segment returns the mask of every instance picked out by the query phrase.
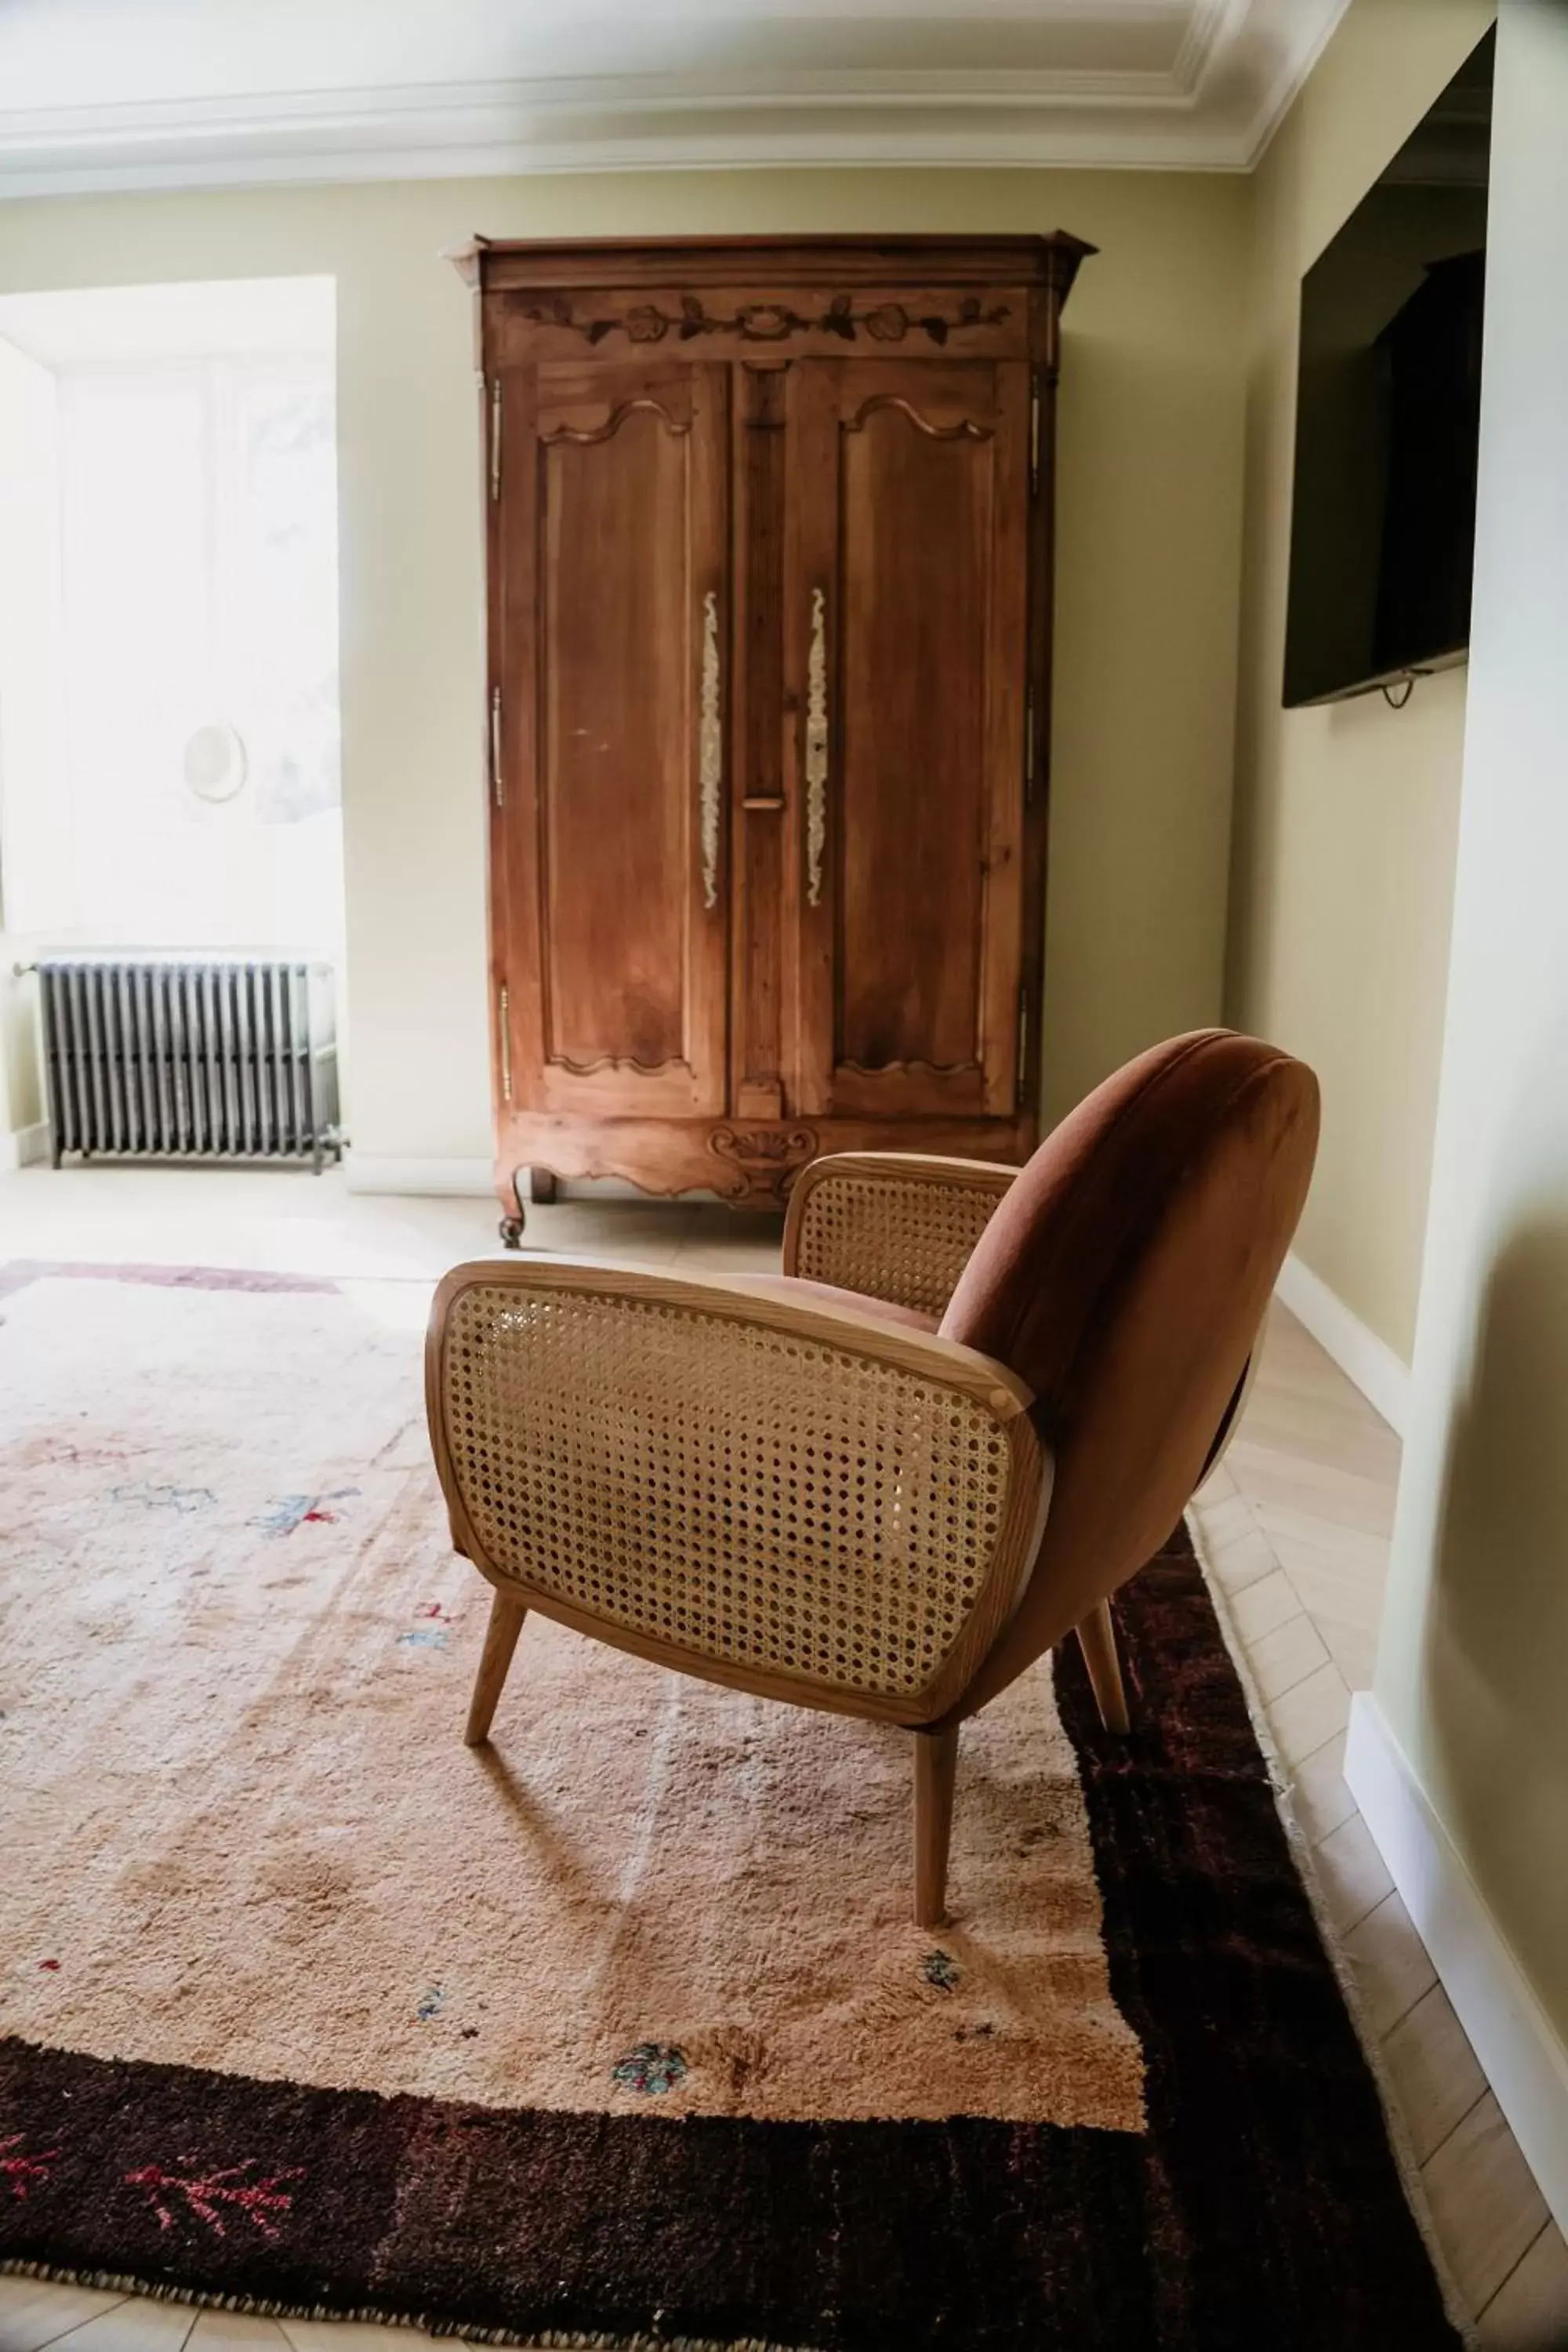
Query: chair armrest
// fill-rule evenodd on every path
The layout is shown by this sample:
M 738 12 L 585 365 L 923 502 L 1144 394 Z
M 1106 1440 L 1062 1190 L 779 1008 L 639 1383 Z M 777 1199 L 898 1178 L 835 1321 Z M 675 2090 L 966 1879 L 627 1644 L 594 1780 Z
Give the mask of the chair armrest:
M 903 1723 L 936 1720 L 962 1694 L 1014 1606 L 1037 1548 L 1051 1467 L 1026 1413 L 1030 1392 L 1006 1369 L 972 1349 L 828 1303 L 796 1304 L 731 1283 L 552 1259 L 468 1264 L 445 1277 L 433 1306 L 426 1352 L 426 1393 L 433 1447 L 458 1545 L 491 1580 L 544 1613 L 683 1669 L 799 1701 Z
M 895 1152 L 826 1155 L 806 1165 L 795 1183 L 786 1217 L 783 1261 L 784 1273 L 863 1293 L 940 1318 L 990 1216 L 1019 1171 L 1014 1167 L 975 1160 Z

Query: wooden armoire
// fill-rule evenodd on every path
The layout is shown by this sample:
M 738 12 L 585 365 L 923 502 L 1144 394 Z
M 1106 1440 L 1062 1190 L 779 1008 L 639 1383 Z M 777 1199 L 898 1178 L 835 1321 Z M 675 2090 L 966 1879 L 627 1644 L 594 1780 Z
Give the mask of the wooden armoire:
M 700 1188 L 739 1202 L 783 1204 L 796 1169 L 825 1150 L 890 1147 L 1020 1160 L 1036 1140 L 1051 613 L 1053 414 L 1060 309 L 1088 246 L 1057 236 L 476 243 L 456 257 L 476 291 L 488 530 L 490 938 L 498 1182 L 509 1240 L 521 1233 L 521 1174 L 546 1198 L 556 1177 L 616 1175 L 658 1194 Z

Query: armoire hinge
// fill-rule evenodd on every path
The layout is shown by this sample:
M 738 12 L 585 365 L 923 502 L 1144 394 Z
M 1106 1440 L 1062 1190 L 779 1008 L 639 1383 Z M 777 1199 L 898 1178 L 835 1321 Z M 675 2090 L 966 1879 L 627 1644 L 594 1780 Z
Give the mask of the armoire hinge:
M 491 380 L 489 408 L 489 492 L 492 499 L 499 499 L 501 475 L 501 425 L 502 415 L 500 378 Z
M 1040 398 L 1037 378 L 1032 382 L 1030 409 L 1030 485 L 1031 496 L 1038 490 L 1040 421 Z
M 489 724 L 489 761 L 491 794 L 494 807 L 499 810 L 504 805 L 504 793 L 502 771 L 501 693 L 500 686 L 492 688 Z
M 1017 999 L 1017 1051 L 1016 1073 L 1016 1098 L 1020 1107 L 1025 1099 L 1029 1024 L 1029 1002 L 1026 983 L 1020 983 Z
M 498 991 L 498 1012 L 502 1092 L 504 1101 L 510 1106 L 512 1099 L 511 1043 L 510 1023 L 510 998 L 508 986 L 502 982 Z
M 1032 682 L 1026 687 L 1025 738 L 1025 765 L 1026 802 L 1032 800 L 1036 775 L 1036 732 L 1034 688 Z

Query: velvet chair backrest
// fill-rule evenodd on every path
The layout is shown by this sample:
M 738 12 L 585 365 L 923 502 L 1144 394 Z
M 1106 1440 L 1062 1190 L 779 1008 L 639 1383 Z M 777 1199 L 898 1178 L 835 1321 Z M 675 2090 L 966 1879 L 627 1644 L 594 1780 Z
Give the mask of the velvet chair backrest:
M 1000 1203 L 958 1283 L 940 1328 L 943 1335 L 995 1356 L 1032 1386 L 1037 1427 L 1056 1455 L 1055 1485 L 1040 1549 L 1027 1590 L 962 1705 L 970 1713 L 1083 1618 L 1160 1548 L 1178 1521 L 1204 1469 L 1246 1366 L 1308 1191 L 1318 1139 L 1319 1093 L 1311 1070 L 1272 1046 L 1229 1031 L 1205 1030 L 1170 1041 L 1131 1062 L 1087 1098 L 1041 1145 Z

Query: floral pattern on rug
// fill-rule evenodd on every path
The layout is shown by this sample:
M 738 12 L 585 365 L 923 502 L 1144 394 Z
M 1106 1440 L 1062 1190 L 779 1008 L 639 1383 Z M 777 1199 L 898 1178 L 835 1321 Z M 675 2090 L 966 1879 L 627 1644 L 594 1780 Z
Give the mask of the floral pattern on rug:
M 671 2045 L 644 2042 L 610 2068 L 612 2081 L 642 2095 L 664 2095 L 683 2079 L 688 2070 L 683 2052 Z

